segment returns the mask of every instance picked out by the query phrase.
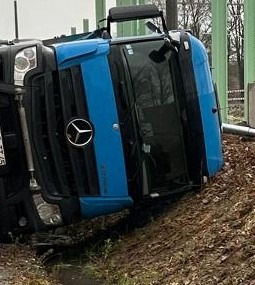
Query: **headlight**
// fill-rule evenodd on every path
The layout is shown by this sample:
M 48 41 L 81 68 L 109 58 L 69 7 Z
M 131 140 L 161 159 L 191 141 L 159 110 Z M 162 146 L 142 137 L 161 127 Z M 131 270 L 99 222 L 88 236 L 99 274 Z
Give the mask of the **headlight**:
M 34 46 L 22 50 L 18 52 L 15 58 L 14 78 L 14 81 L 15 85 L 23 86 L 24 84 L 24 78 L 27 72 L 37 67 L 37 59 L 36 46 Z

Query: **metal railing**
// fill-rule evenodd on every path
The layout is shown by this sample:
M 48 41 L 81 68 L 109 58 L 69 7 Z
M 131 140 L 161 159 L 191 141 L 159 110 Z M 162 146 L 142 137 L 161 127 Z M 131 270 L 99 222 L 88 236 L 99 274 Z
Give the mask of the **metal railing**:
M 241 123 L 245 121 L 244 114 L 244 89 L 240 89 L 236 90 L 229 90 L 228 93 L 228 107 L 227 118 L 227 122 L 231 124 L 237 124 Z
M 240 104 L 244 104 L 244 89 L 241 89 L 237 90 L 229 90 L 228 93 L 228 103 L 231 104 L 235 104 L 239 105 Z M 240 96 L 237 96 L 238 95 Z

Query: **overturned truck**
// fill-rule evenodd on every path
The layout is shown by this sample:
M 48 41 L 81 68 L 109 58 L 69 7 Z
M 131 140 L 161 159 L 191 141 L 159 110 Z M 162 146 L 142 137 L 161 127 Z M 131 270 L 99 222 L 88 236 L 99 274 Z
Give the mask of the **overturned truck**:
M 212 176 L 221 169 L 223 163 L 220 124 L 217 109 L 217 100 L 210 72 L 206 51 L 201 42 L 186 31 L 168 31 L 162 13 L 153 5 L 110 8 L 106 27 L 79 38 L 66 38 L 43 42 L 36 40 L 26 40 L 11 42 L 1 42 L 0 49 L 0 237 L 10 233 L 31 232 L 72 223 L 77 220 L 90 218 L 123 210 L 148 199 L 157 199 L 177 192 L 189 190 L 202 185 L 204 178 Z M 162 18 L 163 30 L 143 36 L 111 39 L 111 23 L 156 17 Z

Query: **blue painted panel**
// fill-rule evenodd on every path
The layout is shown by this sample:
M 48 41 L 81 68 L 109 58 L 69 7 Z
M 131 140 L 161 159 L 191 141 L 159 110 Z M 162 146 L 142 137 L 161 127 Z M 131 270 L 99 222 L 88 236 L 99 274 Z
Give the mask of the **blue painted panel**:
M 109 51 L 109 44 L 105 43 L 100 45 L 96 56 L 90 56 L 81 64 L 85 85 L 85 92 L 87 96 L 87 101 L 90 118 L 95 128 L 95 134 L 94 141 L 100 186 L 102 196 L 117 196 L 119 197 L 128 195 L 127 188 L 127 180 L 120 131 L 112 129 L 114 124 L 119 124 L 111 77 L 108 62 L 107 55 Z
M 53 46 L 57 52 L 56 53 L 57 57 L 57 61 L 59 68 L 64 68 L 69 66 L 67 65 L 73 65 L 78 64 L 85 59 L 84 58 L 84 57 L 96 53 L 98 48 L 98 45 L 104 41 L 100 39 L 95 39 L 97 40 L 86 40 L 70 42 L 55 44 Z
M 206 153 L 206 160 L 208 172 L 208 176 L 213 176 L 216 172 L 220 170 L 223 164 L 222 142 L 221 135 L 220 127 L 218 117 L 218 113 L 213 113 L 213 108 L 217 108 L 217 106 L 214 89 L 212 81 L 211 74 L 208 63 L 208 59 L 205 47 L 203 45 L 199 40 L 192 36 L 190 36 L 192 55 L 193 66 L 195 74 L 196 82 L 197 87 L 202 118 L 202 122 L 203 126 L 205 143 Z
M 79 64 L 81 67 L 90 120 L 94 128 L 95 133 L 93 140 L 95 152 L 101 197 L 84 197 L 80 198 L 82 214 L 84 212 L 84 217 L 101 215 L 103 213 L 111 212 L 117 209 L 121 210 L 132 204 L 132 200 L 128 195 L 128 188 L 121 137 L 120 131 L 113 128 L 113 124 L 119 124 L 111 76 L 107 57 L 109 52 L 109 43 L 105 40 L 78 41 L 77 42 L 55 45 L 59 69 L 65 68 Z
M 133 204 L 133 200 L 129 197 L 101 197 L 95 198 L 90 197 L 86 198 L 80 198 L 81 210 L 83 219 L 84 218 L 90 218 L 106 214 L 108 214 L 121 211 L 125 209 L 130 208 Z

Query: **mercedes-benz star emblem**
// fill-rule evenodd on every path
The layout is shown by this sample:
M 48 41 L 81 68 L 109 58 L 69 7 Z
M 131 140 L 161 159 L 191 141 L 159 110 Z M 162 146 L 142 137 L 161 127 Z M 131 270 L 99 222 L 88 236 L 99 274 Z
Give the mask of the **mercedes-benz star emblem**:
M 91 124 L 87 121 L 83 119 L 75 119 L 71 121 L 67 124 L 66 131 L 66 136 L 68 140 L 73 146 L 78 147 L 82 147 L 86 145 L 92 140 L 93 134 L 93 129 Z

